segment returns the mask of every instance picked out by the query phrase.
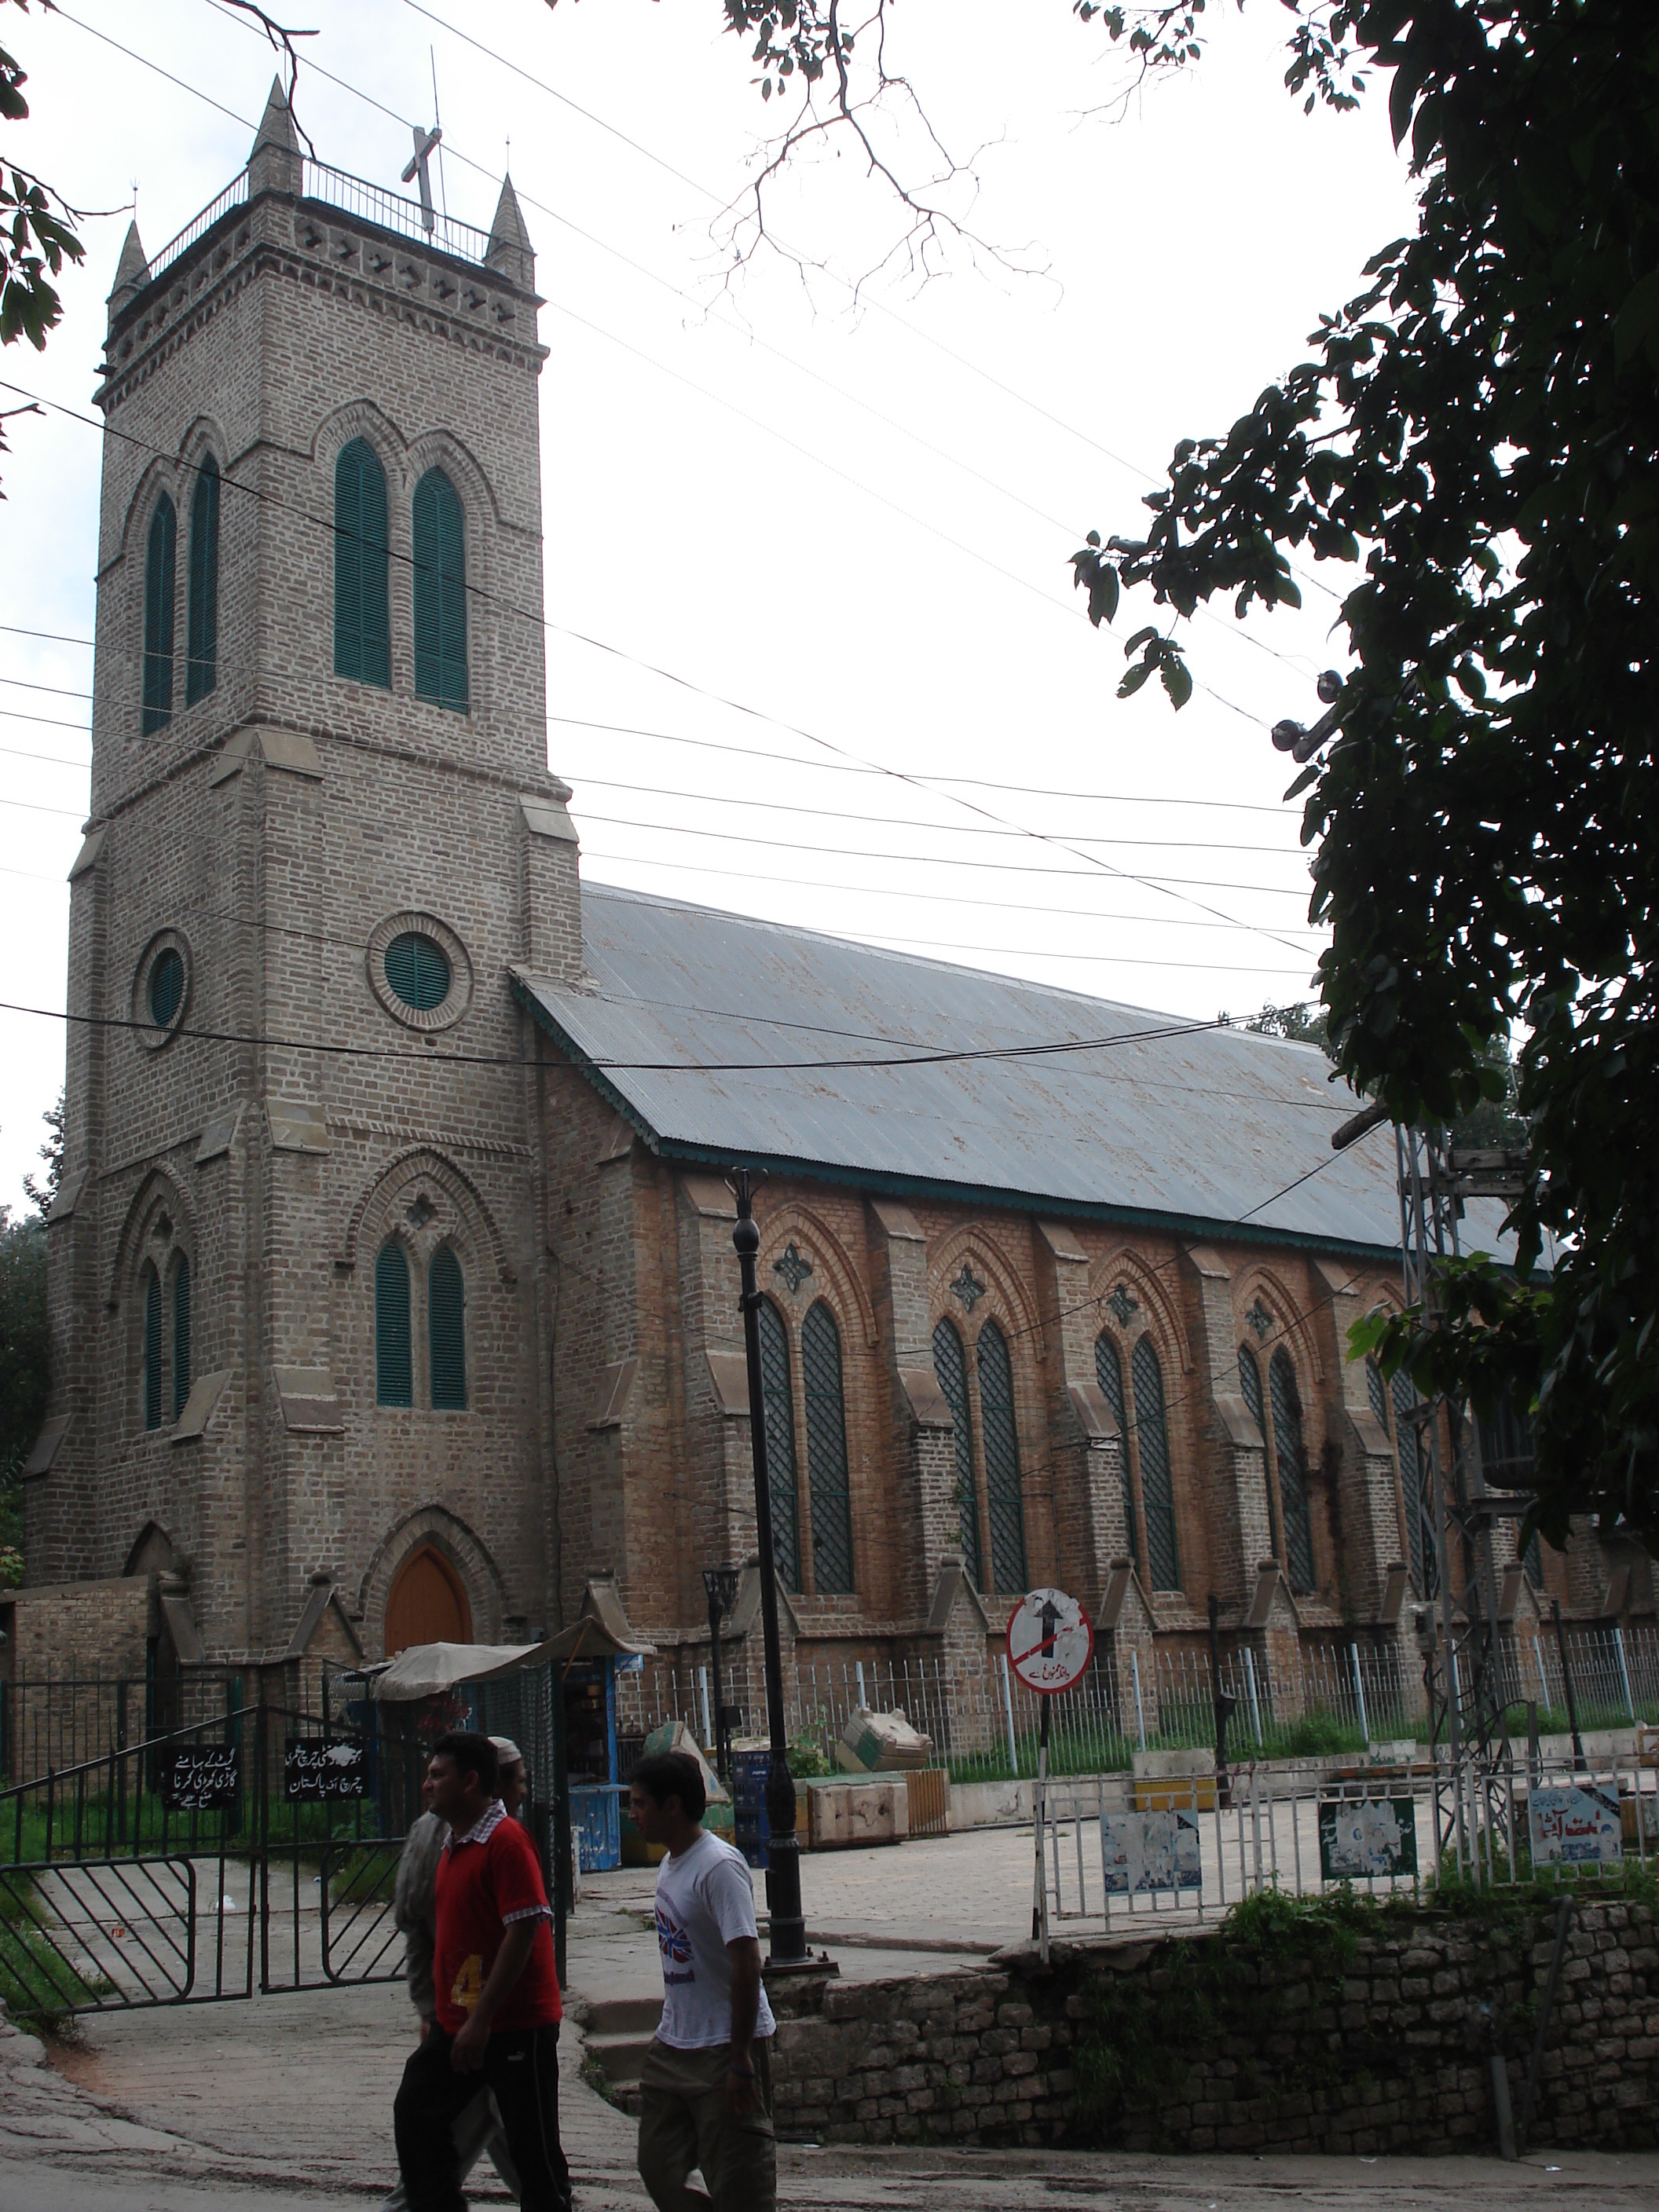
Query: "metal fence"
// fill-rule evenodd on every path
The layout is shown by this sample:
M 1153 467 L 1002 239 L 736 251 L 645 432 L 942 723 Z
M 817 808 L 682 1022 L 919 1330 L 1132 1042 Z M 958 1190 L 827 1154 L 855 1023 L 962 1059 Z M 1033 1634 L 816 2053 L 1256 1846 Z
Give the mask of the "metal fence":
M 804 1768 L 835 1763 L 835 1744 L 855 1709 L 900 1710 L 933 1743 L 935 1759 L 959 1782 L 1030 1777 L 1036 1773 L 1040 1703 L 1010 1671 L 1004 1656 L 823 1660 L 805 1656 L 798 1649 L 786 1682 L 787 1732 Z M 1353 1638 L 1310 1643 L 1279 1659 L 1243 1644 L 1223 1651 L 1219 1687 L 1236 1701 L 1227 1742 L 1231 1759 L 1255 1761 L 1356 1756 L 1379 1744 L 1427 1742 L 1427 1705 L 1420 1662 L 1410 1647 L 1382 1647 Z M 1214 1684 L 1207 1650 L 1178 1647 L 1132 1646 L 1099 1656 L 1077 1686 L 1053 1700 L 1050 1771 L 1091 1775 L 1129 1770 L 1137 1753 L 1214 1747 Z M 1570 1629 L 1567 1661 L 1580 1728 L 1587 1731 L 1659 1723 L 1659 1631 L 1647 1626 Z M 705 1644 L 701 1654 L 657 1654 L 618 1682 L 618 1725 L 625 1747 L 664 1721 L 680 1718 L 705 1745 L 715 1740 L 714 1689 Z M 1559 1652 L 1552 1634 L 1528 1629 L 1501 1637 L 1499 1679 L 1513 1735 L 1524 1741 L 1531 1704 L 1540 1735 L 1566 1735 L 1569 1723 Z M 721 1692 L 738 1736 L 766 1735 L 763 1674 L 757 1650 L 723 1646 Z
M 1659 1858 L 1659 1771 L 1651 1755 L 1595 1761 L 1514 1760 L 1493 1771 L 1422 1760 L 1338 1774 L 1315 1764 L 1237 1768 L 1221 1788 L 1212 1775 L 1152 1781 L 1105 1776 L 1051 1784 L 1041 1844 L 1050 1924 L 1217 1917 L 1249 1895 L 1269 1889 L 1304 1897 L 1334 1891 L 1412 1894 L 1458 1879 L 1500 1887 L 1540 1879 L 1576 1887 L 1622 1882 L 1632 1864 L 1650 1874 Z

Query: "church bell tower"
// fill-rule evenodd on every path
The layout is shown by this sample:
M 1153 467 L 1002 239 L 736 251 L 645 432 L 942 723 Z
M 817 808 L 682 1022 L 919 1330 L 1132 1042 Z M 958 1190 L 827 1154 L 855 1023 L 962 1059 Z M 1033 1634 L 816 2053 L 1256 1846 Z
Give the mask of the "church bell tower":
M 169 1569 L 200 1656 L 257 1662 L 447 1636 L 493 1641 L 534 1633 L 548 1619 L 551 1529 L 546 1262 L 533 1042 L 508 986 L 510 963 L 574 979 L 582 970 L 578 854 L 563 786 L 546 768 L 535 264 L 510 180 L 488 234 L 305 157 L 276 84 L 246 171 L 152 262 L 131 229 L 108 304 L 90 819 L 71 877 L 65 1176 L 48 1232 L 54 1400 L 26 1483 L 29 1577 L 38 1584 Z

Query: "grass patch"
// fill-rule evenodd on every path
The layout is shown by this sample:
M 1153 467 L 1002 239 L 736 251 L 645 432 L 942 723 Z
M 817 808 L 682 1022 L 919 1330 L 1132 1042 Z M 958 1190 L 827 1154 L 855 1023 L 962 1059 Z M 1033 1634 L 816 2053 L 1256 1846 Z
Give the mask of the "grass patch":
M 47 1934 L 46 1912 L 33 1883 L 15 1878 L 0 1882 L 0 1993 L 13 2024 L 33 2033 L 62 2039 L 69 2029 L 75 2009 L 114 1993 L 114 1985 L 99 1973 L 88 1974 L 70 1964 Z

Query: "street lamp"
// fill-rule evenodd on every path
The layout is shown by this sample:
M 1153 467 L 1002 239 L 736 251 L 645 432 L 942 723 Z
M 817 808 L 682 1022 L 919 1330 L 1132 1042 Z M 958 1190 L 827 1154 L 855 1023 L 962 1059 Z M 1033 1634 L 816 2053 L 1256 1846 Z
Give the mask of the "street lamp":
M 724 1701 L 720 1651 L 720 1623 L 734 1608 L 739 1576 L 736 1567 L 727 1565 L 703 1571 L 702 1578 L 708 1600 L 710 1638 L 716 1770 L 728 1790 L 732 1785 L 729 1743 L 732 1712 Z
M 749 1170 L 739 1168 L 732 1183 L 738 1213 L 732 1239 L 739 1261 L 755 1488 L 769 1752 L 766 1801 L 769 1833 L 766 1882 L 770 1927 L 770 1961 L 775 1965 L 803 1963 L 808 1956 L 802 1907 L 794 1782 L 788 1771 L 758 1316 L 761 1298 L 756 1271 L 760 1236 L 754 1220 Z

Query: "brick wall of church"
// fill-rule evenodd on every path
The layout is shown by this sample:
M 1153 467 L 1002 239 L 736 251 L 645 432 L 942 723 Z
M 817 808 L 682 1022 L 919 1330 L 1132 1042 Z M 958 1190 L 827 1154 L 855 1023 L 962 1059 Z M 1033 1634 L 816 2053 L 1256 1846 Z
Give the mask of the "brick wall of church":
M 1112 1559 L 1126 1555 L 1121 1502 L 1100 1487 L 1124 1443 L 1083 1434 L 1079 1394 L 1101 1406 L 1093 1345 L 1103 1330 L 1116 1341 L 1132 1407 L 1134 1346 L 1148 1335 L 1162 1372 L 1181 1587 L 1146 1591 L 1160 1636 L 1198 1640 L 1212 1589 L 1236 1626 L 1252 1602 L 1280 1506 L 1268 1502 L 1269 1454 L 1239 1401 L 1238 1346 L 1254 1346 L 1265 1379 L 1277 1349 L 1291 1358 L 1302 1416 L 1316 1587 L 1295 1596 L 1304 1631 L 1377 1621 L 1390 1567 L 1401 1559 L 1401 1502 L 1389 1437 L 1369 1426 L 1364 1376 L 1342 1357 L 1348 1319 L 1394 1292 L 1393 1270 L 1242 1241 L 1227 1243 L 919 1200 L 897 1210 L 843 1186 L 773 1176 L 757 1190 L 760 1283 L 782 1317 L 797 1369 L 804 1316 L 820 1297 L 834 1313 L 841 1343 L 855 1589 L 819 1593 L 811 1568 L 810 1474 L 799 1389 L 794 1407 L 805 1556 L 795 1611 L 805 1638 L 848 1648 L 915 1636 L 939 1563 L 961 1540 L 951 1513 L 921 1514 L 913 1447 L 920 1425 L 896 1377 L 945 1318 L 962 1334 L 970 1370 L 980 1328 L 994 1320 L 1007 1344 L 1013 1376 L 1028 1583 L 1055 1580 L 1098 1605 Z M 635 1626 L 665 1643 L 696 1633 L 705 1616 L 701 1569 L 753 1548 L 751 1480 L 731 1197 L 714 1174 L 680 1170 L 651 1154 L 582 1076 L 549 1055 L 545 1082 L 550 1212 L 559 1250 L 559 1469 L 564 1603 L 574 1605 L 587 1574 L 614 1567 Z M 882 1248 L 896 1212 L 924 1251 L 925 1313 L 904 1306 Z M 611 1404 L 607 1381 L 629 1365 L 624 1398 Z

